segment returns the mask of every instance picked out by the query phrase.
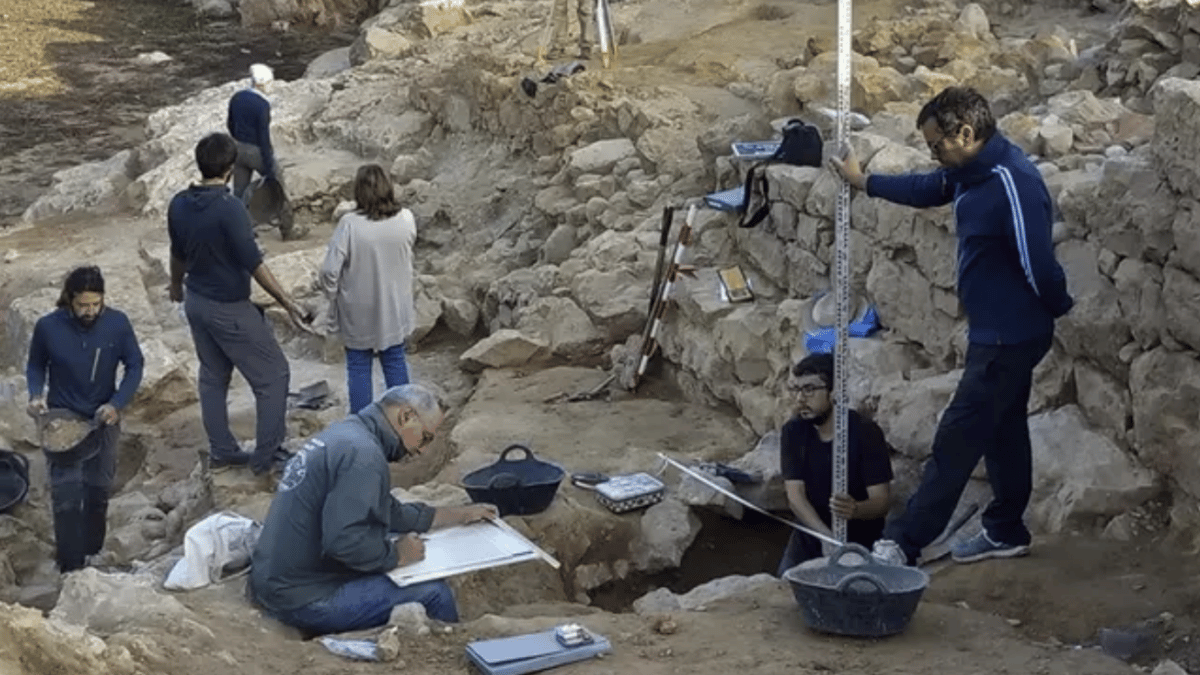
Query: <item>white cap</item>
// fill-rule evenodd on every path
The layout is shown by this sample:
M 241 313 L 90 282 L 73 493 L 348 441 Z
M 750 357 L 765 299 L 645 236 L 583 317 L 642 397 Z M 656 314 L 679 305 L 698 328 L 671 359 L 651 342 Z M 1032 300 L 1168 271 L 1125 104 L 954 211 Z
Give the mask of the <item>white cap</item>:
M 250 66 L 250 72 L 252 83 L 257 85 L 270 83 L 274 78 L 272 69 L 266 65 L 257 63 Z

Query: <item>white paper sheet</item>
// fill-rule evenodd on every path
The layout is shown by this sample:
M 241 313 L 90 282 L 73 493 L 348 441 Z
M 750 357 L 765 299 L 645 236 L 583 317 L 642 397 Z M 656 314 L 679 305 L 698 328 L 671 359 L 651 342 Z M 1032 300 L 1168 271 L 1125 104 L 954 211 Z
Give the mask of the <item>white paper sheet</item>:
M 449 577 L 473 571 L 538 559 L 542 556 L 534 545 L 514 530 L 491 521 L 487 521 L 433 531 L 422 536 L 425 544 L 425 558 L 417 563 L 396 568 L 389 575 L 393 582 L 400 586 Z

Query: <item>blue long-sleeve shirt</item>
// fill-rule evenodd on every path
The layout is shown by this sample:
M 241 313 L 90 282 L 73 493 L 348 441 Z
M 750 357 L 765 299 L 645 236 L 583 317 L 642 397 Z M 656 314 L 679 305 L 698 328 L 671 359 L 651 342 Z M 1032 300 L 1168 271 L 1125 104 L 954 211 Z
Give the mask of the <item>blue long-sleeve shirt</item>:
M 77 321 L 68 309 L 61 308 L 40 318 L 35 325 L 30 345 L 26 371 L 27 384 L 30 398 L 40 397 L 48 384 L 47 403 L 49 408 L 66 408 L 91 419 L 100 405 L 109 404 L 121 410 L 130 403 L 142 380 L 144 360 L 134 330 L 127 316 L 122 311 L 105 307 L 92 326 L 86 328 Z M 117 364 L 123 365 L 124 373 L 118 387 L 116 380 Z
M 247 89 L 238 92 L 231 98 L 228 106 L 227 127 L 230 134 L 235 140 L 257 146 L 261 154 L 265 176 L 275 175 L 276 168 L 270 134 L 271 105 L 267 98 L 254 89 Z
M 1053 333 L 1054 320 L 1069 311 L 1074 303 L 1067 290 L 1065 275 L 1056 258 L 1052 242 L 1053 201 L 1038 170 L 1020 149 L 997 133 L 988 140 L 978 156 L 962 167 L 940 169 L 930 173 L 895 176 L 870 175 L 867 184 L 867 194 L 922 209 L 953 202 L 958 243 L 957 289 L 969 323 L 968 339 L 975 344 L 1017 344 Z

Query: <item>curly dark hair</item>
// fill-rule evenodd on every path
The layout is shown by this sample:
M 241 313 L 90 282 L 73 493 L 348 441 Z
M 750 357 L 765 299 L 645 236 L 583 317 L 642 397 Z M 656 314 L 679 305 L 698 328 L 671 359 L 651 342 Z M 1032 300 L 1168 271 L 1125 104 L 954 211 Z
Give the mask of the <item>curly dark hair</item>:
M 60 296 L 56 304 L 60 309 L 70 307 L 71 303 L 78 295 L 88 292 L 93 292 L 103 295 L 105 291 L 105 283 L 100 268 L 96 266 L 81 266 L 73 270 L 66 276 Z
M 988 141 L 996 132 L 996 123 L 989 103 L 984 96 L 973 88 L 953 86 L 943 90 L 923 106 L 918 115 L 916 124 L 919 130 L 928 120 L 933 119 L 942 133 L 949 135 L 957 133 L 964 125 L 969 125 L 974 129 L 975 137 L 981 141 Z

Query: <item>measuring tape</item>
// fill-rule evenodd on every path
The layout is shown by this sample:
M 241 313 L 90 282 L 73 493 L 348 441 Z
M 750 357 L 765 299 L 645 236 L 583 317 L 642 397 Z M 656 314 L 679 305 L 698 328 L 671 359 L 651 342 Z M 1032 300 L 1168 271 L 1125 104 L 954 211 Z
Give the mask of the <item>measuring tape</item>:
M 848 413 L 849 405 L 847 383 L 848 326 L 851 320 L 850 292 L 851 274 L 850 249 L 850 187 L 847 181 L 841 180 L 836 200 L 834 256 L 835 260 L 836 341 L 834 351 L 834 373 L 833 410 L 834 416 L 833 471 L 833 494 L 846 494 L 848 487 Z M 852 0 L 838 0 L 837 87 L 837 106 L 836 141 L 837 152 L 842 153 L 848 146 L 852 49 L 851 40 Z M 833 530 L 835 538 L 844 543 L 847 539 L 847 519 L 833 514 Z

